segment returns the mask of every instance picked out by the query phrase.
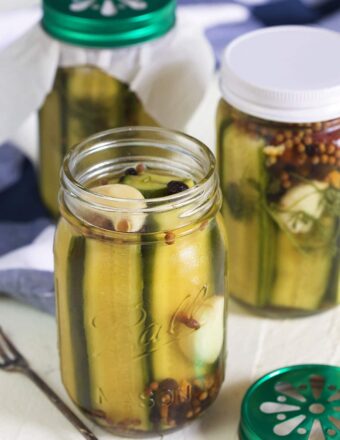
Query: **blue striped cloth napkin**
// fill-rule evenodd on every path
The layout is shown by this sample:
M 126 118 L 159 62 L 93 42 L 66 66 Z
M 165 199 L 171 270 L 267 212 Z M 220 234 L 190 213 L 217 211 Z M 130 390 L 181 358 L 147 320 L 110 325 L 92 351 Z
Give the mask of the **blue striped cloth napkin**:
M 42 204 L 38 193 L 36 169 L 14 144 L 9 141 L 0 146 L 0 294 L 11 296 L 49 313 L 54 313 L 53 251 L 52 253 L 53 237 L 55 226 Z M 193 21 L 200 23 L 205 29 L 206 35 L 214 48 L 218 66 L 223 49 L 229 41 L 245 32 L 267 26 L 285 24 L 317 24 L 340 32 L 340 7 L 339 0 L 245 0 L 241 1 L 215 0 L 179 0 L 179 6 L 182 14 L 190 16 Z

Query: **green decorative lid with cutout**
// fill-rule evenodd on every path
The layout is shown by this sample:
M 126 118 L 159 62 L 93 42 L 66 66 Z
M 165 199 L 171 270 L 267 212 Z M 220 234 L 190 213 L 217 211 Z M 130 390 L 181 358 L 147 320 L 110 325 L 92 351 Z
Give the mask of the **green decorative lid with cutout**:
M 102 47 L 121 47 L 141 43 L 159 37 L 169 31 L 175 23 L 176 0 L 43 0 L 43 14 L 42 25 L 46 32 L 56 38 L 79 46 Z
M 240 440 L 340 440 L 340 367 L 314 364 L 310 365 L 300 365 L 283 368 L 272 372 L 264 376 L 251 386 L 243 400 L 241 413 L 240 434 Z

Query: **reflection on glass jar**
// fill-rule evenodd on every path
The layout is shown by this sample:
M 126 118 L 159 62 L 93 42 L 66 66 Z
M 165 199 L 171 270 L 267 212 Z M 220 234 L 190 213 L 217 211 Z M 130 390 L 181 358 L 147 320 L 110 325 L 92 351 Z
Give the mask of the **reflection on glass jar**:
M 78 67 L 59 68 L 54 85 L 39 113 L 40 147 L 40 183 L 41 193 L 45 204 L 53 215 L 57 216 L 59 212 L 57 198 L 59 186 L 59 171 L 66 153 L 75 145 L 94 133 L 125 125 L 157 125 L 145 111 L 138 97 L 130 90 L 128 86 L 94 66 L 76 66 Z
M 55 253 L 60 352 L 63 382 L 73 401 L 92 419 L 115 434 L 138 436 L 164 432 L 178 428 L 202 414 L 216 398 L 224 378 L 225 353 L 225 239 L 219 211 L 221 200 L 213 156 L 205 146 L 190 137 L 170 131 L 144 128 L 118 129 L 90 138 L 75 148 L 66 158 L 62 174 L 61 207 L 62 217 L 58 225 L 55 242 Z
M 217 116 L 218 148 L 221 182 L 224 199 L 223 211 L 229 238 L 230 272 L 230 292 L 236 299 L 258 311 L 274 314 L 301 315 L 322 310 L 340 303 L 339 269 L 340 253 L 340 65 L 335 63 L 331 70 L 319 69 L 309 48 L 314 46 L 322 53 L 323 65 L 327 62 L 332 66 L 333 52 L 340 49 L 339 34 L 323 30 L 301 27 L 275 27 L 246 35 L 238 39 L 228 47 L 225 53 L 221 82 L 223 98 L 220 102 Z M 294 41 L 295 52 L 288 43 Z

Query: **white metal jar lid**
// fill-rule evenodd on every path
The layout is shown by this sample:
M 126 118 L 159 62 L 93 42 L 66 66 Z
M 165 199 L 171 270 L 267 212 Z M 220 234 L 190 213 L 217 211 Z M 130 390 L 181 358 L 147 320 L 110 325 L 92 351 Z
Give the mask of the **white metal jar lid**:
M 302 26 L 278 26 L 249 33 L 236 39 L 226 48 L 223 58 L 221 77 L 221 85 L 222 93 L 226 101 L 241 111 L 260 118 L 276 121 L 292 123 L 325 121 L 340 117 L 340 33 L 312 27 Z

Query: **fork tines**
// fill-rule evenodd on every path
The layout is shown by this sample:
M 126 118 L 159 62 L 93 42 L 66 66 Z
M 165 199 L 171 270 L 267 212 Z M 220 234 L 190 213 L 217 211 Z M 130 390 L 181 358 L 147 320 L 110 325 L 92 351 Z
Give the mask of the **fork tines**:
M 0 359 L 4 362 L 0 363 L 0 367 L 4 367 L 19 361 L 24 361 L 24 358 L 7 336 L 4 332 L 0 326 Z

